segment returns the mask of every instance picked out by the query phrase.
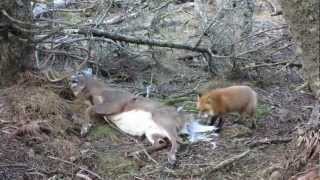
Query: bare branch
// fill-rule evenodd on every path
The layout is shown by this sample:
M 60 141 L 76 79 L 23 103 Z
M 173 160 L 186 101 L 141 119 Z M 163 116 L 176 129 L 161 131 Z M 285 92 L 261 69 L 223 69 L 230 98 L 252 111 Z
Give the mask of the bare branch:
M 219 56 L 215 55 L 207 49 L 205 48 L 195 47 L 183 44 L 174 43 L 157 40 L 140 38 L 124 35 L 119 34 L 95 29 L 94 29 L 83 28 L 78 31 L 79 34 L 87 35 L 88 34 L 92 34 L 93 36 L 102 37 L 114 40 L 115 41 L 121 41 L 135 44 L 148 45 L 154 46 L 171 48 L 188 50 L 198 52 L 204 54 L 207 60 L 210 67 L 209 69 L 211 73 L 215 74 L 214 70 L 213 72 L 212 62 L 213 57 L 218 58 L 228 58 L 228 56 Z

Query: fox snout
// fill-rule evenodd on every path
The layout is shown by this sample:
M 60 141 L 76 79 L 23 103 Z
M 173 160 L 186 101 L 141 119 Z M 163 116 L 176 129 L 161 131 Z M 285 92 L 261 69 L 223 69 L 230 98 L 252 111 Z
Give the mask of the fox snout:
M 208 117 L 213 116 L 216 115 L 212 112 L 199 112 L 198 115 L 199 118 L 210 118 Z

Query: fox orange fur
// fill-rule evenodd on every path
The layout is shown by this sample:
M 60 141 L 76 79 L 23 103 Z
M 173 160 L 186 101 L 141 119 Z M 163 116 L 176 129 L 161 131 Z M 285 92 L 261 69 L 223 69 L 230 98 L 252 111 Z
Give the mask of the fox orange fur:
M 204 94 L 203 95 L 199 94 L 197 102 L 197 108 L 202 115 L 208 116 L 212 117 L 210 125 L 213 125 L 215 121 L 218 117 L 220 118 L 218 126 L 221 128 L 223 123 L 222 116 L 227 113 L 234 112 L 238 112 L 241 116 L 242 120 L 245 116 L 249 116 L 252 120 L 252 127 L 255 128 L 256 126 L 256 121 L 255 117 L 257 102 L 257 95 L 255 91 L 251 88 L 247 86 L 229 86 L 231 87 L 222 88 L 211 90 Z

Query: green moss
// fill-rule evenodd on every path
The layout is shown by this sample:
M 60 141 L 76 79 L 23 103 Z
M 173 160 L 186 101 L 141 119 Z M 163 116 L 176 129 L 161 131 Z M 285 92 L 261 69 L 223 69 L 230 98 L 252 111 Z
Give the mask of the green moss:
M 183 108 L 184 106 L 184 110 L 187 112 L 194 113 L 198 113 L 198 111 L 196 107 L 196 103 L 192 101 L 187 101 L 189 102 L 185 102 Z
M 82 19 L 81 19 L 80 15 L 76 13 L 60 12 L 59 15 L 63 17 L 65 21 L 72 24 L 76 24 L 81 22 L 82 21 L 84 20 Z
M 124 155 L 118 152 L 108 152 L 106 153 L 102 153 L 98 154 L 98 160 L 99 166 L 98 164 L 99 169 L 99 173 L 102 174 L 106 175 L 108 178 L 113 179 L 126 179 L 126 178 L 131 176 L 132 177 L 138 170 L 138 165 L 132 160 L 123 156 Z
M 178 98 L 174 98 L 163 100 L 161 100 L 162 103 L 166 105 L 175 105 L 179 103 L 185 102 L 186 101 L 190 101 L 191 99 L 191 97 L 176 97 Z
M 90 137 L 94 139 L 99 139 L 108 137 L 112 139 L 113 137 L 117 136 L 118 133 L 113 129 L 109 126 L 107 125 L 98 125 L 100 126 L 95 126 L 90 132 Z
M 269 115 L 271 111 L 271 107 L 265 104 L 258 104 L 256 112 L 256 115 L 257 119 L 263 118 L 264 117 L 268 115 L 268 113 Z

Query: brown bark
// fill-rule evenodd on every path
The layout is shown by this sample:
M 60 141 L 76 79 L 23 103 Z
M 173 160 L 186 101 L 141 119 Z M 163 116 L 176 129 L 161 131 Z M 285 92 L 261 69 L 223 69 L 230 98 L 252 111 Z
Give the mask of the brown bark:
M 290 30 L 299 47 L 300 47 L 302 51 L 304 75 L 305 80 L 314 94 L 320 96 L 320 51 L 319 43 L 320 44 L 319 38 L 320 36 L 320 28 L 319 30 L 320 22 L 320 16 L 319 12 L 320 6 L 320 0 L 297 1 L 299 0 L 280 0 L 280 5 L 281 3 L 283 13 L 286 20 L 290 27 Z
M 247 43 L 248 42 L 244 41 L 240 43 L 233 44 L 236 42 L 245 37 L 249 35 L 252 30 L 253 17 L 254 7 L 254 0 L 216 0 L 216 4 L 218 10 L 214 19 L 210 21 L 208 32 L 209 36 L 212 46 L 213 51 L 220 55 L 228 56 L 229 55 L 244 51 L 247 47 Z
M 0 87 L 6 85 L 14 79 L 16 74 L 20 71 L 24 70 L 31 67 L 31 54 L 32 50 L 27 40 L 33 35 L 29 32 L 23 31 L 23 29 L 30 29 L 30 27 L 27 27 L 26 24 L 20 25 L 15 23 L 3 14 L 3 10 L 7 12 L 9 16 L 14 18 L 23 22 L 32 22 L 31 11 L 31 7 L 30 0 L 1 0 L 0 3 L 0 52 Z

